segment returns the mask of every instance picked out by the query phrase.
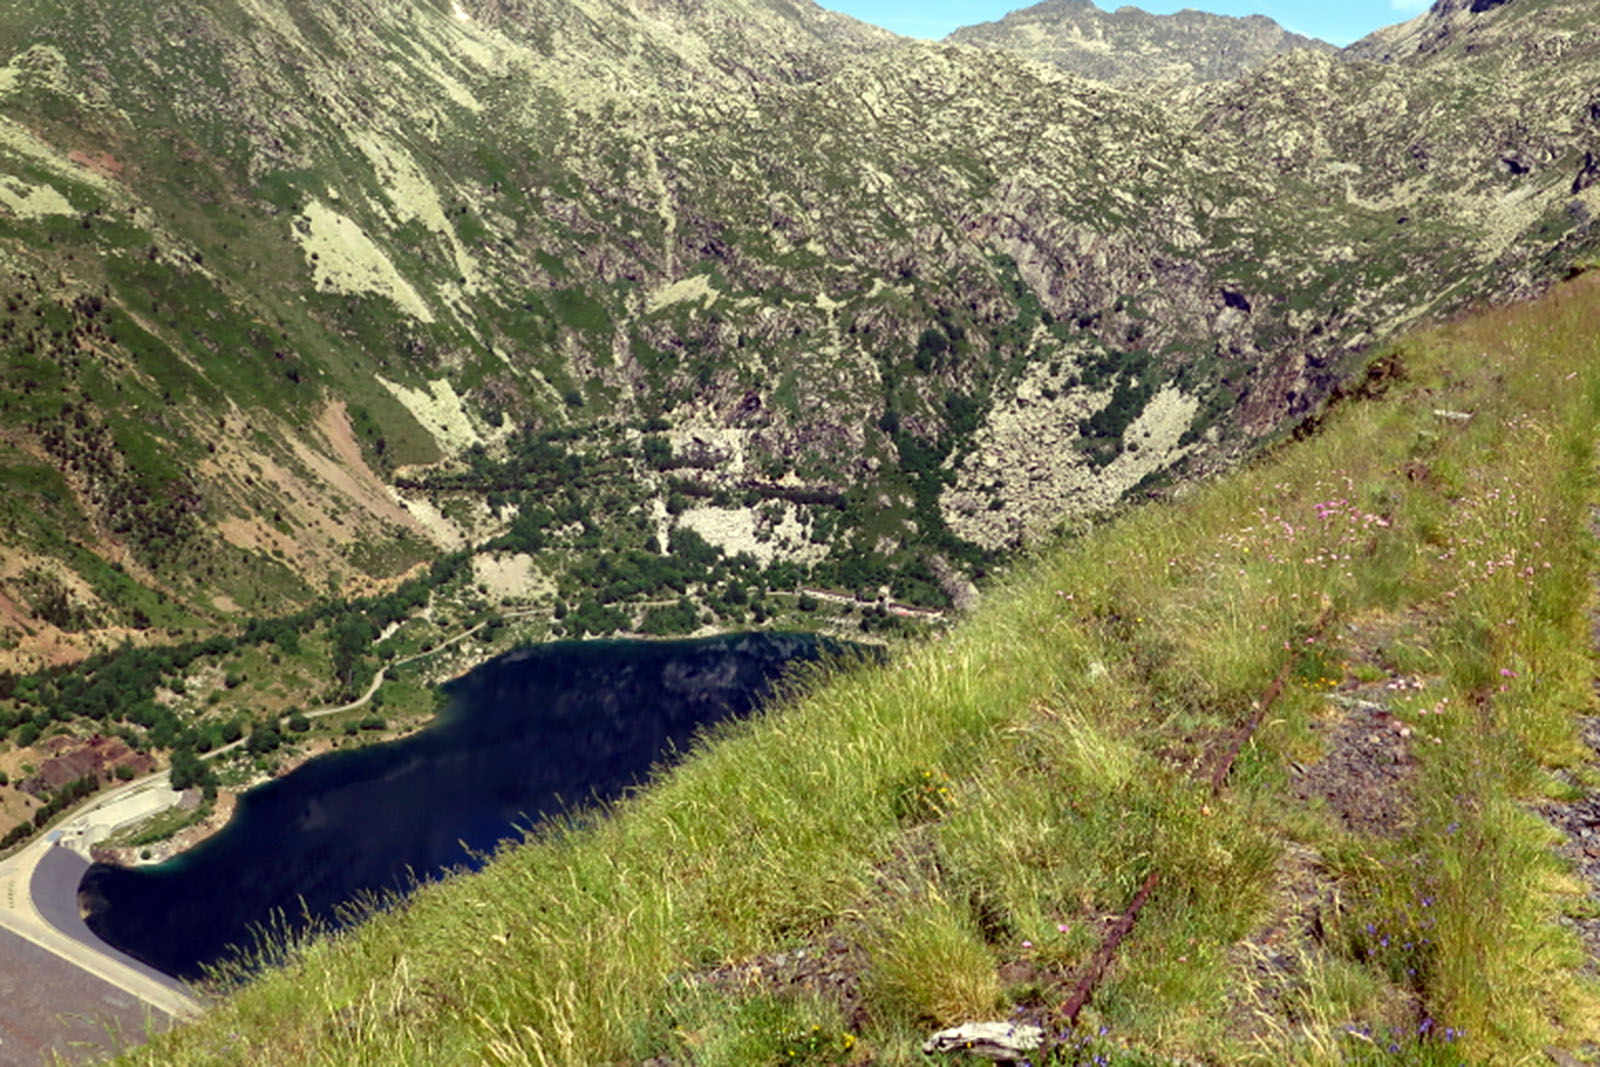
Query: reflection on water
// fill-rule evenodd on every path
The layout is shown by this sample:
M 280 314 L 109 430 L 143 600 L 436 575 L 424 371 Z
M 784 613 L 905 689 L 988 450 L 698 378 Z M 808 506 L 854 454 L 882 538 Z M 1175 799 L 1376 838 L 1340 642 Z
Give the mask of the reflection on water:
M 433 727 L 396 743 L 331 754 L 245 795 L 228 827 L 201 846 L 162 865 L 131 870 L 97 865 L 86 874 L 80 893 L 92 927 L 101 938 L 171 974 L 197 978 L 203 965 L 228 955 L 228 946 L 251 944 L 250 929 L 280 912 L 291 920 L 306 914 L 330 920 L 338 906 L 365 891 L 394 889 L 473 860 L 534 819 L 595 796 L 611 798 L 688 740 L 699 726 L 750 710 L 790 661 L 815 658 L 819 643 L 809 636 L 761 634 L 678 642 L 597 642 L 553 644 L 511 653 L 449 685 L 452 707 Z

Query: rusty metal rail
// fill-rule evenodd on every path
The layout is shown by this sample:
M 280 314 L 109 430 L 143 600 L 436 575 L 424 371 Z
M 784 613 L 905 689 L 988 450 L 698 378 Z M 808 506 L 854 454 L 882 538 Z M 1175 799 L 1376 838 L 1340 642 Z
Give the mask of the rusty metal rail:
M 1265 718 L 1266 714 L 1280 694 L 1294 663 L 1291 659 L 1283 667 L 1256 704 L 1254 713 L 1244 726 L 1234 732 L 1233 738 L 1222 758 L 1216 764 L 1211 776 L 1211 790 L 1213 797 L 1219 795 L 1243 746 L 1253 735 Z
M 1232 741 L 1222 759 L 1218 761 L 1211 776 L 1212 797 L 1219 795 L 1243 746 L 1254 734 L 1264 720 L 1267 713 L 1280 695 L 1295 665 L 1295 659 L 1292 655 L 1283 665 L 1267 689 L 1255 703 L 1254 713 L 1244 726 L 1235 732 Z M 1331 606 L 1326 603 L 1312 625 L 1308 640 L 1321 636 L 1331 615 Z
M 1061 1011 L 1068 1027 L 1075 1027 L 1080 1013 L 1087 1004 L 1124 938 L 1131 932 L 1139 914 L 1153 893 L 1160 876 L 1159 870 L 1152 869 L 1135 895 L 1127 910 L 1107 932 L 1104 940 L 1070 998 L 1063 1005 Z
M 1075 1028 L 1080 1014 L 1089 1001 L 1115 956 L 1117 949 L 1132 930 L 1140 913 L 1153 894 L 1162 872 L 1152 867 L 1126 910 L 1106 932 L 1102 943 L 1079 980 L 1071 997 L 1061 1006 L 1060 1013 L 1068 1029 Z M 1236 731 L 1222 756 L 1215 764 L 1210 777 L 1212 797 L 1219 795 L 1244 745 L 1255 733 L 1287 683 L 1297 660 L 1291 655 L 1255 704 L 1253 713 L 1247 722 Z M 1318 637 L 1324 631 L 1332 613 L 1332 607 L 1327 602 L 1311 626 L 1310 637 Z

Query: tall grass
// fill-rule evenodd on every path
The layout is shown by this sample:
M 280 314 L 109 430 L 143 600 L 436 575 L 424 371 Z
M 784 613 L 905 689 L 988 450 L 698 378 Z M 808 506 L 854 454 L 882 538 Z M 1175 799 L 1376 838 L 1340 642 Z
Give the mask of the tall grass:
M 1580 760 L 1572 717 L 1590 704 L 1588 511 L 1600 414 L 1600 284 L 1584 278 L 1535 305 L 1491 313 L 1409 340 L 1391 359 L 1400 373 L 1328 413 L 1316 437 L 1279 446 L 1249 468 L 1035 554 L 952 634 L 897 651 L 889 665 L 852 664 L 802 680 L 776 710 L 714 732 L 679 766 L 601 816 L 541 828 L 479 874 L 447 880 L 344 934 L 295 947 L 285 965 L 227 996 L 203 1020 L 126 1054 L 128 1063 L 612 1064 L 668 1055 L 682 1063 L 911 1062 L 922 1029 L 986 1013 L 1047 1015 L 1147 872 L 1159 867 L 1163 881 L 1086 1018 L 1123 1047 L 1223 1061 L 1331 1062 L 1398 1052 L 1426 1062 L 1513 1062 L 1548 1044 L 1595 1037 L 1592 991 L 1577 982 L 1578 949 L 1555 921 L 1569 891 L 1528 801 L 1551 790 L 1547 768 Z M 1337 711 L 1327 692 L 1366 670 L 1397 681 L 1396 713 L 1412 732 L 1416 768 L 1400 791 L 1405 823 L 1393 836 L 1355 836 L 1292 798 L 1286 766 L 1322 755 L 1314 725 Z M 862 1008 L 723 974 L 759 974 L 771 954 L 844 941 Z M 1209 758 L 1285 663 L 1295 679 L 1241 757 L 1228 794 L 1213 799 L 1205 782 Z M 1298 863 L 1327 907 L 1320 940 L 1277 920 L 1293 911 L 1285 873 Z M 1277 994 L 1263 986 L 1261 956 L 1281 926 L 1294 948 L 1272 955 Z

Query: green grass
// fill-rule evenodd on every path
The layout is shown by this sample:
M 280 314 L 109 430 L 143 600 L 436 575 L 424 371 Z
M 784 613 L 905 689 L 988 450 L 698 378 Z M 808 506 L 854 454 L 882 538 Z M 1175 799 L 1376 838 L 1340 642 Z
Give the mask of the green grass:
M 1152 867 L 1162 881 L 1083 1020 L 1095 1042 L 1130 1063 L 1166 1056 L 1272 1063 L 1531 1061 L 1543 1047 L 1600 1039 L 1594 984 L 1577 977 L 1582 953 L 1557 916 L 1583 907 L 1529 803 L 1556 791 L 1548 769 L 1580 762 L 1573 715 L 1589 708 L 1590 519 L 1600 399 L 1600 282 L 1584 278 L 1534 305 L 1485 315 L 1412 339 L 1385 364 L 1396 371 L 1329 411 L 1317 434 L 1165 505 L 1144 507 L 1021 564 L 974 616 L 940 639 L 899 648 L 888 666 L 846 665 L 799 680 L 779 709 L 714 733 L 677 767 L 609 811 L 542 828 L 480 873 L 434 884 L 343 934 L 271 949 L 280 966 L 221 1000 L 204 1019 L 127 1053 L 127 1063 L 613 1064 L 667 1055 L 680 1064 L 915 1063 L 928 1028 L 977 1017 L 1049 1016 L 1098 945 L 1104 918 L 1121 910 Z M 1289 759 L 1314 763 L 1327 752 L 1344 690 L 1385 686 L 1394 719 L 1411 731 L 1411 773 L 1391 788 L 1396 824 L 1360 833 L 1290 792 Z M 861 1009 L 755 978 L 782 953 L 842 943 Z M 1286 664 L 1290 680 L 1218 798 L 1203 783 L 1212 753 Z
M 157 814 L 111 836 L 105 842 L 108 847 L 141 847 L 171 838 L 181 831 L 202 821 L 211 814 L 210 804 L 206 804 L 189 810 L 171 809 Z

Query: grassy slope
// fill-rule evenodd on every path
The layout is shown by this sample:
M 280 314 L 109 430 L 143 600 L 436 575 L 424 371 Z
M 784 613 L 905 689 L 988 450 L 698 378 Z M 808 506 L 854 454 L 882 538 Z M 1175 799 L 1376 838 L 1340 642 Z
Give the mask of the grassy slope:
M 1086 1019 L 1099 1045 L 1236 1062 L 1382 1060 L 1391 1041 L 1409 1062 L 1509 1062 L 1595 1037 L 1593 991 L 1574 978 L 1582 953 L 1555 918 L 1582 906 L 1529 802 L 1567 789 L 1547 769 L 1581 762 L 1574 716 L 1590 706 L 1588 527 L 1600 406 L 1600 278 L 1584 277 L 1534 305 L 1478 316 L 1406 342 L 1363 395 L 1334 407 L 1317 434 L 1165 507 L 1149 507 L 1039 555 L 946 640 L 903 649 L 889 668 L 842 670 L 762 719 L 727 730 L 605 819 L 542 834 L 477 875 L 434 885 L 342 937 L 310 943 L 196 1024 L 127 1054 L 129 1062 L 604 1064 L 669 1054 L 675 1063 L 917 1062 L 916 1044 L 933 1024 L 1049 1010 L 1098 943 L 1099 919 L 1121 909 L 1152 865 L 1164 878 Z M 1293 800 L 1289 760 L 1316 768 L 1345 695 L 1365 686 L 1386 693 L 1395 719 L 1411 728 L 1409 776 L 1392 787 L 1396 816 L 1389 834 L 1354 834 L 1322 806 Z M 860 981 L 861 1008 L 790 993 L 758 976 L 783 966 L 770 952 L 832 943 L 845 989 Z M 1286 662 L 1293 678 L 1217 801 L 1195 770 Z M 1321 638 L 1306 633 L 1326 605 L 1332 620 Z

